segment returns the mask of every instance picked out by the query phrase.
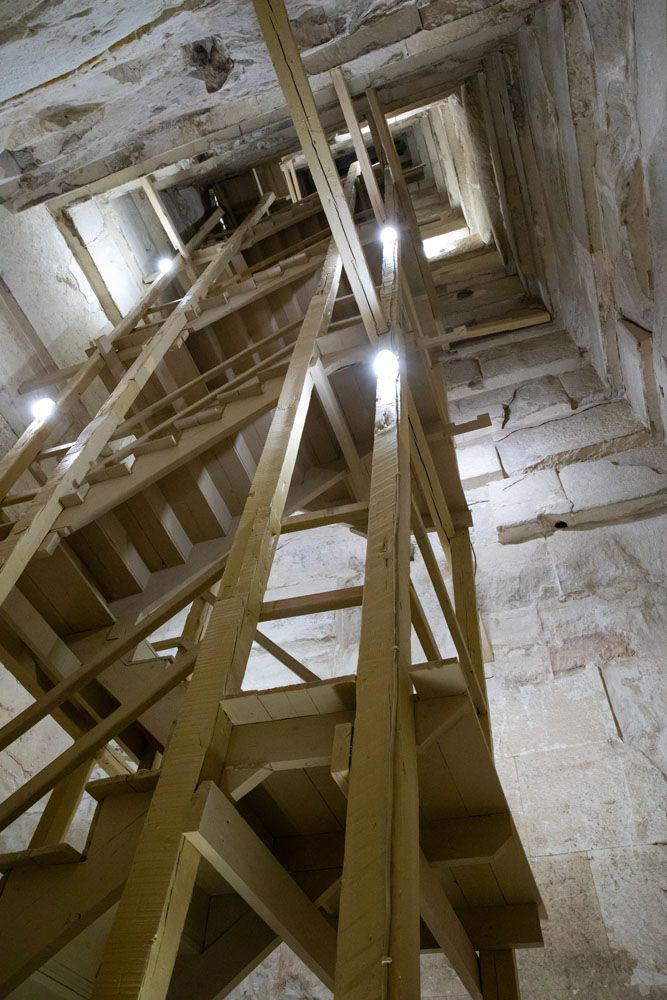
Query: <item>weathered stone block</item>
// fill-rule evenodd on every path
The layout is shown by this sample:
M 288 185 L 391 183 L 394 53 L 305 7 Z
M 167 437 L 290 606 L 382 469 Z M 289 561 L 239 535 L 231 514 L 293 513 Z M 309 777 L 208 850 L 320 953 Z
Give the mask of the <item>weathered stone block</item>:
M 560 419 L 554 420 L 543 426 L 514 431 L 496 443 L 505 471 L 511 475 L 524 471 L 548 468 L 568 463 L 605 456 L 621 449 L 641 445 L 647 438 L 647 432 L 635 417 L 628 403 L 624 401 L 615 401 L 596 406 Z

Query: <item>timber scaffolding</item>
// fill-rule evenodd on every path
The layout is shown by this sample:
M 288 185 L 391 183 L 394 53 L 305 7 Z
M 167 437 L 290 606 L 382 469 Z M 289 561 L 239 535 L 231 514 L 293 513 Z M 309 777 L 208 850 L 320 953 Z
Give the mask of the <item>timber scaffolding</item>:
M 75 367 L 34 379 L 26 388 L 62 384 L 54 413 L 30 426 L 0 464 L 3 521 L 0 548 L 0 655 L 35 701 L 0 729 L 2 751 L 50 715 L 72 736 L 73 744 L 0 804 L 0 831 L 50 795 L 27 849 L 0 857 L 0 990 L 4 997 L 118 902 L 93 994 L 99 1000 L 223 998 L 283 940 L 341 1000 L 420 997 L 419 953 L 442 950 L 470 996 L 506 1000 L 519 997 L 514 949 L 541 945 L 541 901 L 494 766 L 469 529 L 471 522 L 457 467 L 447 401 L 440 345 L 448 341 L 409 188 L 376 94 L 368 92 L 368 112 L 384 172 L 374 174 L 341 73 L 333 77 L 359 160 L 341 183 L 282 4 L 256 1 L 258 18 L 318 193 L 278 206 L 269 192 L 240 225 L 215 242 L 219 211 L 184 245 L 149 180 L 144 185 L 178 252 L 170 273 L 156 277 L 140 303 Z M 364 586 L 267 602 L 270 570 L 281 534 L 344 523 L 367 536 Z M 260 631 L 263 621 L 361 605 L 361 629 L 357 675 L 323 680 Z M 457 656 L 443 659 L 409 572 L 415 538 Z M 254 641 L 280 660 L 301 682 L 278 690 L 241 691 Z M 66 432 L 84 390 L 102 382 L 109 397 L 72 442 Z M 84 792 L 98 802 L 83 854 L 68 846 L 67 834 Z M 187 608 L 183 633 L 161 644 L 149 642 L 152 634 Z M 372 357 L 387 348 L 398 357 L 398 372 L 373 377 Z M 27 468 L 44 482 L 33 496 L 11 492 Z M 451 598 L 429 532 L 434 533 L 451 569 Z M 424 662 L 411 663 L 412 628 L 424 652 Z M 397 239 L 379 243 L 378 224 L 395 226 Z M 109 777 L 90 781 L 95 765 Z M 207 918 L 193 929 L 193 909 Z

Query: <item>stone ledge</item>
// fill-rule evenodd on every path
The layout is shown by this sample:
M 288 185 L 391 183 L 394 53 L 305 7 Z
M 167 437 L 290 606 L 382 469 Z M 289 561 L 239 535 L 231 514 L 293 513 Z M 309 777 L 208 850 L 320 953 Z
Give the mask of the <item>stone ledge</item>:
M 506 545 L 549 535 L 560 529 L 592 527 L 659 513 L 667 509 L 667 446 L 652 446 L 596 460 L 568 465 L 559 470 L 546 469 L 489 484 L 489 496 L 499 541 Z

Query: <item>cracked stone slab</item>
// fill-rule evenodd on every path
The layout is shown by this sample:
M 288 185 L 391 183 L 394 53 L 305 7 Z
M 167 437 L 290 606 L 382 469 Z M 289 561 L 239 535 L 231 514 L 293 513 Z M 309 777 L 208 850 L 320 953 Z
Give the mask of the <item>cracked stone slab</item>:
M 512 432 L 496 444 L 504 467 L 509 476 L 520 472 L 549 468 L 568 463 L 603 457 L 615 452 L 644 444 L 648 440 L 649 432 L 637 419 L 627 401 L 615 401 L 598 405 L 582 411 L 576 411 L 570 416 L 550 421 L 543 425 Z
M 465 422 L 473 419 L 482 413 L 489 413 L 492 423 L 491 428 L 483 428 L 466 434 L 466 442 L 490 436 L 497 440 L 505 436 L 507 427 L 510 431 L 518 427 L 524 427 L 569 414 L 573 407 L 570 399 L 555 376 L 548 375 L 522 383 L 504 386 L 465 396 L 452 402 L 450 411 L 453 419 L 458 422 Z
M 575 370 L 581 367 L 581 352 L 564 330 L 489 349 L 479 353 L 478 360 L 486 388 L 511 383 L 515 383 L 550 374 L 557 375 L 563 372 Z

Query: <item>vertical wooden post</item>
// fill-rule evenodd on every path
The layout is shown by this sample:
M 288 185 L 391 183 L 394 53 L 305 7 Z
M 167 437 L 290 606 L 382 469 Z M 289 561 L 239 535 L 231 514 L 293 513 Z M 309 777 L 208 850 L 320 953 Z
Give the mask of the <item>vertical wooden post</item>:
M 407 390 L 402 374 L 378 378 L 364 592 L 357 678 L 357 701 L 351 766 L 335 986 L 335 1000 L 380 1000 L 384 998 L 414 998 L 420 995 L 418 786 L 412 697 L 410 679 L 410 447 Z M 397 246 L 385 247 L 383 269 L 383 303 L 397 337 L 381 338 L 380 347 L 399 347 Z
M 517 973 L 515 952 L 511 949 L 501 950 L 479 950 L 482 992 L 483 1000 L 520 1000 L 520 992 Z
M 486 688 L 480 631 L 480 624 L 476 598 L 474 576 L 474 557 L 468 527 L 459 527 L 455 532 L 450 542 L 452 569 L 456 615 L 465 639 L 473 669 L 476 675 L 479 687 L 486 702 Z M 480 715 L 480 722 L 489 746 L 492 746 L 489 712 Z
M 332 241 L 325 263 L 322 279 L 303 320 L 274 417 L 226 565 L 215 604 L 200 646 L 188 693 L 165 756 L 160 777 L 107 944 L 94 992 L 95 1000 L 162 1000 L 166 996 L 198 864 L 185 838 L 190 802 L 201 780 L 220 779 L 230 726 L 218 708 L 222 696 L 240 689 L 258 622 L 273 558 L 276 551 L 286 499 L 312 391 L 310 368 L 318 335 L 328 324 L 340 281 L 341 261 Z

